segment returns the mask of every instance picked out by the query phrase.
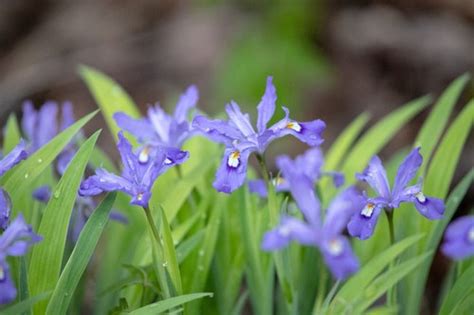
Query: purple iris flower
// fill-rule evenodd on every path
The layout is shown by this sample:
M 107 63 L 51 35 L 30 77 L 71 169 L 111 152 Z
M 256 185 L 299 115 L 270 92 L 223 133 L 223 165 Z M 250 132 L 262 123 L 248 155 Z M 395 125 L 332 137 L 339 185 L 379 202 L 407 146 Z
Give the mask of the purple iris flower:
M 25 143 L 22 139 L 19 144 L 9 153 L 2 159 L 0 161 L 0 177 L 23 160 L 27 158 L 28 154 L 25 150 Z M 0 229 L 5 230 L 8 224 L 11 208 L 11 202 L 8 193 L 4 190 L 0 188 Z
M 289 110 L 283 106 L 285 117 L 271 127 L 267 128 L 268 123 L 274 115 L 277 97 L 275 88 L 272 82 L 272 77 L 268 77 L 265 92 L 258 106 L 257 132 L 252 125 L 249 115 L 242 113 L 238 105 L 233 101 L 225 107 L 229 120 L 212 120 L 202 116 L 194 117 L 193 126 L 213 141 L 225 144 L 226 148 L 222 162 L 216 174 L 216 178 L 213 185 L 219 192 L 230 193 L 241 186 L 245 180 L 249 155 L 254 152 L 262 155 L 269 144 L 276 139 L 288 135 L 292 135 L 301 141 L 311 146 L 319 145 L 323 142 L 322 133 L 325 128 L 325 123 L 320 119 L 307 122 L 298 122 L 289 118 Z
M 42 238 L 33 232 L 30 226 L 26 224 L 21 213 L 8 227 L 0 237 L 0 304 L 6 304 L 12 302 L 16 297 L 17 291 L 11 276 L 6 258 L 9 256 L 22 256 L 26 254 L 29 246 L 41 240 Z
M 351 236 L 356 236 L 361 239 L 367 239 L 373 234 L 377 221 L 383 209 L 390 211 L 399 207 L 400 203 L 405 202 L 413 203 L 418 211 L 427 218 L 433 220 L 442 218 L 445 210 L 444 202 L 440 199 L 432 197 L 425 196 L 422 191 L 422 184 L 420 180 L 416 185 L 409 186 L 410 181 L 414 178 L 418 170 L 422 163 L 423 159 L 419 152 L 419 147 L 412 150 L 407 156 L 399 167 L 396 176 L 394 185 L 391 191 L 385 170 L 379 157 L 375 156 L 370 161 L 368 166 L 363 173 L 357 175 L 358 179 L 366 182 L 378 194 L 374 197 L 369 197 L 365 196 L 365 203 L 351 219 L 348 225 L 348 230 Z
M 159 147 L 155 157 L 145 163 L 140 160 L 140 153 L 134 153 L 131 145 L 124 136 L 122 131 L 118 133 L 119 140 L 117 147 L 121 156 L 123 165 L 122 175 L 120 176 L 111 173 L 101 168 L 96 169 L 96 174 L 83 181 L 80 187 L 79 194 L 82 196 L 93 196 L 107 191 L 122 191 L 132 196 L 131 204 L 147 207 L 151 194 L 151 189 L 156 179 L 170 167 L 184 162 L 189 156 L 188 152 L 172 148 L 165 148 Z
M 444 242 L 442 246 L 442 252 L 447 256 L 455 260 L 459 260 L 473 256 L 474 256 L 474 215 L 468 215 L 457 219 L 450 224 L 446 230 L 444 238 Z
M 313 182 L 310 177 L 299 169 L 287 156 L 277 158 L 277 163 L 289 185 L 291 193 L 304 217 L 304 221 L 288 216 L 282 217 L 280 225 L 263 236 L 262 249 L 268 251 L 278 250 L 288 245 L 292 240 L 301 244 L 318 247 L 322 253 L 326 264 L 335 278 L 339 280 L 344 279 L 358 270 L 359 262 L 352 250 L 348 239 L 342 234 L 352 214 L 363 204 L 363 199 L 359 192 L 353 187 L 349 187 L 338 195 L 329 205 L 324 222 L 321 222 L 320 213 L 320 203 L 315 194 Z
M 191 85 L 181 96 L 177 104 L 173 115 L 167 115 L 158 103 L 153 107 L 149 107 L 146 118 L 139 119 L 135 119 L 122 112 L 115 113 L 114 118 L 118 126 L 122 129 L 132 134 L 142 146 L 139 158 L 142 163 L 146 163 L 149 159 L 157 154 L 161 147 L 181 148 L 184 142 L 194 134 L 190 123 L 188 120 L 188 112 L 196 106 L 199 97 L 197 88 Z
M 331 176 L 335 187 L 341 187 L 344 183 L 344 177 L 342 173 L 336 172 L 325 172 L 321 170 L 324 164 L 324 158 L 321 148 L 309 148 L 305 153 L 296 157 L 294 161 L 294 164 L 298 171 L 308 176 L 314 184 L 323 176 Z M 256 180 L 252 180 L 248 182 L 249 190 L 263 197 L 267 197 L 267 186 L 264 180 L 260 179 Z M 283 177 L 279 176 L 272 180 L 272 184 L 274 185 L 277 192 L 286 192 L 291 191 L 288 182 Z
M 76 242 L 79 236 L 79 235 L 88 219 L 97 206 L 92 197 L 87 197 L 77 196 L 73 210 L 70 227 L 68 235 L 70 240 Z M 48 186 L 42 186 L 33 191 L 33 198 L 40 202 L 45 203 L 49 202 L 52 194 L 51 188 Z M 128 224 L 128 220 L 122 213 L 115 211 L 111 211 L 109 217 L 113 220 L 124 224 Z

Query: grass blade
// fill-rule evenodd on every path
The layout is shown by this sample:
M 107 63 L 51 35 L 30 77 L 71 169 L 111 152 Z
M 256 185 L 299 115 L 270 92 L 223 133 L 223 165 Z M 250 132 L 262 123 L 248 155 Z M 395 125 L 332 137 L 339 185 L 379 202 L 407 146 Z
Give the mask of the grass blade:
M 456 314 L 454 311 L 458 306 L 460 306 L 469 295 L 473 296 L 474 290 L 473 280 L 474 278 L 474 265 L 468 269 L 459 277 L 450 291 L 444 300 L 440 310 L 439 315 L 443 315 Z M 458 312 L 457 314 L 464 314 Z
M 4 156 L 10 152 L 19 142 L 21 138 L 21 133 L 18 124 L 16 116 L 12 113 L 9 117 L 6 124 L 4 133 L 3 154 Z
M 66 314 L 71 300 L 77 286 L 82 276 L 95 249 L 104 228 L 108 220 L 110 212 L 115 200 L 116 194 L 115 192 L 108 194 L 108 195 L 92 214 L 89 218 L 80 234 L 79 238 L 73 250 L 55 288 L 45 314 Z
M 174 308 L 189 302 L 206 297 L 211 297 L 214 295 L 211 293 L 194 293 L 192 294 L 182 295 L 177 297 L 169 298 L 143 307 L 135 310 L 129 313 L 131 315 L 153 315 L 163 313 L 171 310 Z
M 51 292 L 46 292 L 33 297 L 32 297 L 26 300 L 22 301 L 3 309 L 0 309 L 0 314 L 5 315 L 15 315 L 22 314 L 26 312 L 29 312 L 32 307 L 38 302 L 47 299 L 51 294 Z

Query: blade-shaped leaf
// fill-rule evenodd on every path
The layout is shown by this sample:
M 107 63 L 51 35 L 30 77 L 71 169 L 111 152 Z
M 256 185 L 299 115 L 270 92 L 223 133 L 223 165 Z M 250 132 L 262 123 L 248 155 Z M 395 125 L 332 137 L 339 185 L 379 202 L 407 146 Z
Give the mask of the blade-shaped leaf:
M 177 297 L 169 298 L 143 307 L 135 310 L 129 313 L 131 315 L 153 315 L 163 313 L 172 309 L 179 306 L 192 301 L 206 297 L 211 297 L 214 295 L 211 293 L 194 293 L 192 294 L 182 295 Z
M 51 292 L 46 292 L 33 297 L 32 297 L 28 299 L 17 303 L 6 308 L 0 310 L 1 315 L 15 315 L 22 314 L 26 312 L 29 312 L 32 307 L 38 302 L 47 299 L 51 294 Z
M 474 265 L 468 269 L 458 278 L 453 287 L 449 292 L 442 304 L 439 314 L 441 315 L 456 314 L 465 314 L 460 312 L 456 313 L 454 311 L 459 304 L 463 303 L 466 298 L 470 295 L 473 297 L 474 289 L 474 281 L 473 283 L 474 275 Z
M 115 200 L 116 192 L 108 194 L 108 195 L 92 214 L 87 221 L 85 225 L 62 273 L 52 295 L 45 314 L 66 314 L 70 301 L 95 249 L 104 228 L 108 220 L 110 212 Z
M 9 116 L 9 117 L 5 127 L 4 136 L 3 150 L 3 154 L 5 155 L 11 151 L 19 142 L 21 138 L 21 134 L 16 117 L 13 113 Z
M 71 215 L 79 186 L 87 164 L 100 132 L 99 130 L 85 142 L 80 148 L 70 163 L 64 175 L 55 188 L 53 195 L 44 211 L 40 226 L 38 232 L 43 238 L 42 242 L 33 247 L 28 277 L 29 281 L 30 294 L 34 296 L 46 291 L 54 289 L 60 274 L 68 228 Z M 45 300 L 35 305 L 34 309 L 36 314 L 44 314 L 47 304 Z

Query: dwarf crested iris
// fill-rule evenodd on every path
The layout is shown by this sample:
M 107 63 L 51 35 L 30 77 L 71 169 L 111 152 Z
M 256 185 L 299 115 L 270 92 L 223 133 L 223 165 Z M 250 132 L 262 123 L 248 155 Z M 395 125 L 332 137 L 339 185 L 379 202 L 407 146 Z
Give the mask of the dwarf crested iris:
M 268 123 L 274 115 L 277 97 L 275 88 L 272 82 L 272 77 L 268 77 L 265 92 L 258 106 L 257 132 L 252 125 L 249 115 L 242 113 L 238 104 L 233 101 L 225 107 L 229 120 L 212 120 L 202 116 L 194 117 L 193 126 L 213 141 L 225 144 L 225 152 L 213 185 L 219 192 L 230 193 L 241 186 L 245 180 L 249 155 L 254 152 L 261 155 L 272 141 L 286 135 L 292 135 L 311 146 L 319 145 L 323 142 L 322 133 L 325 128 L 325 123 L 319 119 L 308 122 L 298 122 L 289 118 L 289 110 L 283 106 L 285 117 L 271 127 L 267 128 Z
M 167 115 L 158 103 L 153 107 L 149 107 L 147 114 L 148 118 L 135 119 L 122 112 L 115 113 L 114 118 L 118 126 L 122 129 L 132 134 L 142 146 L 141 151 L 139 156 L 140 162 L 145 163 L 159 151 L 159 147 L 181 148 L 184 142 L 194 134 L 190 123 L 188 120 L 188 112 L 196 106 L 199 96 L 196 86 L 190 86 L 181 96 L 177 104 L 173 115 Z
M 314 184 L 323 176 L 331 176 L 336 187 L 339 187 L 344 184 L 344 177 L 342 173 L 336 172 L 326 172 L 321 170 L 324 164 L 324 158 L 321 148 L 309 148 L 305 153 L 296 157 L 294 163 L 295 168 L 300 172 L 306 175 Z M 250 191 L 263 197 L 267 197 L 267 185 L 263 179 L 249 181 L 248 185 Z M 285 192 L 290 190 L 288 182 L 283 177 L 279 176 L 272 180 L 272 184 L 274 185 L 277 192 Z
M 358 270 L 359 266 L 358 260 L 351 248 L 349 240 L 342 234 L 350 217 L 363 203 L 363 199 L 359 192 L 353 187 L 349 187 L 338 195 L 329 205 L 324 223 L 321 222 L 321 205 L 315 194 L 313 180 L 289 158 L 284 156 L 277 159 L 277 163 L 288 183 L 292 195 L 303 215 L 304 221 L 288 216 L 282 218 L 279 226 L 265 234 L 262 243 L 262 249 L 269 251 L 277 250 L 286 246 L 292 241 L 305 245 L 315 246 L 319 248 L 323 255 L 326 263 L 335 279 L 342 280 Z
M 422 191 L 422 183 L 420 180 L 416 185 L 409 186 L 410 182 L 415 176 L 422 163 L 423 159 L 419 152 L 420 148 L 414 148 L 406 157 L 399 167 L 396 176 L 394 185 L 391 191 L 385 170 L 379 157 L 375 156 L 370 161 L 368 166 L 362 174 L 357 174 L 358 179 L 367 183 L 377 194 L 375 197 L 365 197 L 365 203 L 351 219 L 348 225 L 348 230 L 351 236 L 355 236 L 361 239 L 367 239 L 373 234 L 377 221 L 383 209 L 390 211 L 399 207 L 401 202 L 408 202 L 414 204 L 417 210 L 425 217 L 432 220 L 442 218 L 445 210 L 444 202 L 440 199 L 432 197 L 425 196 Z
M 27 158 L 28 154 L 25 150 L 25 143 L 22 139 L 19 144 L 0 161 L 0 177 L 5 173 L 23 160 Z M 10 215 L 11 208 L 11 204 L 9 196 L 7 192 L 0 187 L 0 229 L 3 230 L 7 227 Z
M 7 228 L 0 237 L 0 304 L 5 304 L 9 303 L 15 299 L 17 294 L 17 290 L 14 284 L 7 261 L 7 256 L 22 256 L 26 254 L 29 247 L 33 244 L 40 241 L 42 238 L 33 232 L 31 226 L 27 225 L 24 220 L 22 215 L 20 214 Z
M 444 242 L 441 248 L 443 253 L 447 256 L 455 260 L 459 260 L 473 256 L 474 256 L 474 215 L 467 215 L 459 218 L 455 220 L 450 224 L 446 230 L 444 238 Z
M 102 168 L 98 168 L 95 175 L 88 178 L 81 183 L 79 194 L 82 196 L 92 196 L 97 195 L 103 192 L 116 191 L 121 191 L 127 193 L 132 197 L 131 204 L 147 207 L 151 194 L 151 189 L 156 179 L 170 167 L 183 163 L 188 157 L 188 152 L 173 148 L 158 147 L 156 155 L 151 159 L 145 163 L 140 160 L 140 152 L 134 153 L 132 146 L 124 136 L 122 131 L 118 134 L 119 140 L 117 146 L 122 159 L 123 167 L 122 175 L 120 176 L 111 173 Z

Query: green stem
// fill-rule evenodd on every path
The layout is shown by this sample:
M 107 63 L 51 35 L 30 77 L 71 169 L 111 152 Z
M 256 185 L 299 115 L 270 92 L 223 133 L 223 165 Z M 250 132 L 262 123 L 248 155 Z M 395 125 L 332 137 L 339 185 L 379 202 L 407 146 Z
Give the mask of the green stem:
M 321 265 L 319 268 L 319 283 L 317 289 L 318 290 L 317 295 L 313 308 L 313 314 L 319 314 L 323 303 L 324 295 L 326 291 L 327 275 L 327 273 L 325 267 Z
M 154 260 L 156 275 L 159 283 L 162 290 L 163 297 L 167 298 L 171 297 L 170 289 L 168 285 L 167 277 L 162 254 L 163 253 L 163 249 L 160 237 L 152 216 L 151 212 L 149 207 L 142 207 L 144 209 L 149 227 L 149 231 L 151 232 L 152 249 Z
M 390 245 L 394 245 L 395 243 L 395 232 L 394 228 L 393 211 L 385 211 L 387 218 L 389 229 Z M 395 306 L 397 297 L 396 296 L 396 285 L 393 285 L 387 292 L 387 303 L 389 307 L 391 306 Z M 390 270 L 394 268 L 396 264 L 395 260 L 393 260 L 390 264 L 389 268 Z
M 326 298 L 324 301 L 322 308 L 323 311 L 321 312 L 324 314 L 328 312 L 329 305 L 330 303 L 333 299 L 341 282 L 342 281 L 336 281 L 335 283 L 326 297 Z

